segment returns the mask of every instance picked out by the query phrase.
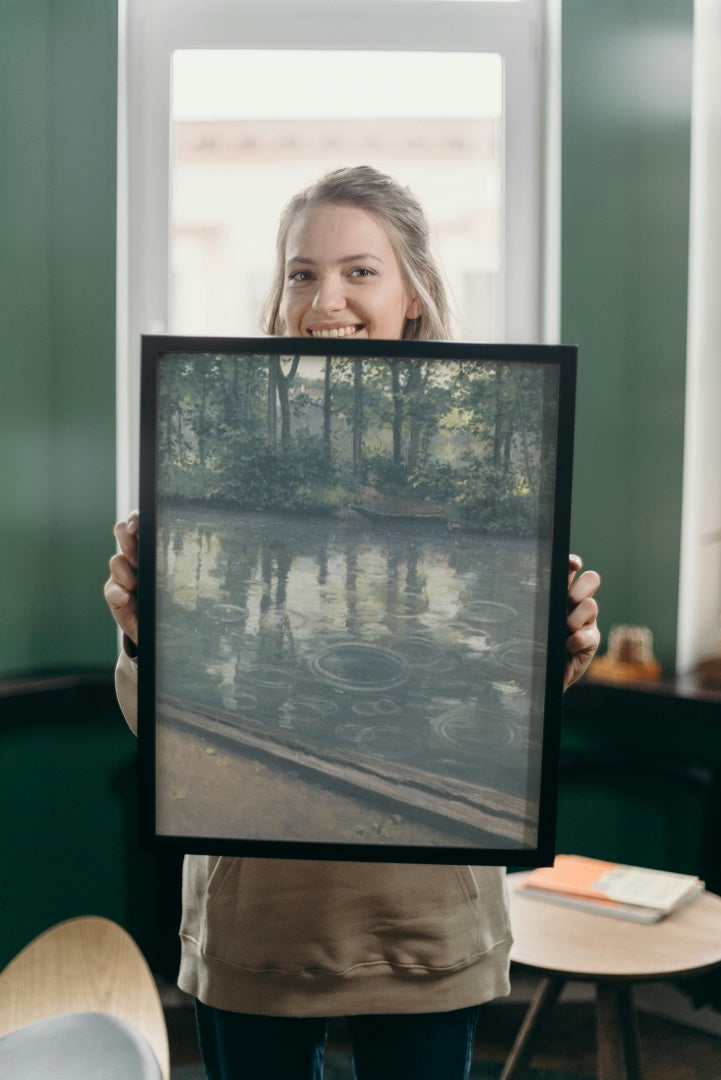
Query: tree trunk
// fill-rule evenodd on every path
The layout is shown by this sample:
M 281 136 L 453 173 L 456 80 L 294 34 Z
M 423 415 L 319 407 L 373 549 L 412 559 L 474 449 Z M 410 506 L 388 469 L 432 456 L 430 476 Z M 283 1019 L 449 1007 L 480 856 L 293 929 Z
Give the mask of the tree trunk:
M 289 388 L 296 374 L 300 359 L 297 355 L 293 359 L 288 376 L 283 373 L 280 358 L 276 359 L 277 367 L 276 372 L 278 397 L 281 414 L 281 443 L 284 449 L 289 448 L 291 435 L 291 427 L 289 393 Z
M 198 414 L 197 436 L 198 450 L 198 457 L 201 471 L 204 475 L 205 469 L 206 420 L 207 388 L 207 375 L 203 371 L 200 376 L 201 390 Z
M 400 362 L 396 360 L 390 360 L 393 409 L 392 431 L 393 441 L 393 463 L 400 467 L 402 459 L 402 434 L 403 404 L 400 380 Z
M 332 405 L 331 382 L 331 358 L 327 357 L 325 362 L 324 377 L 323 418 L 323 444 L 326 466 L 329 466 L 331 461 L 331 446 L 332 432 L 331 413 Z
M 495 466 L 500 466 L 502 459 L 502 452 L 504 437 L 504 401 L 502 383 L 502 373 L 500 368 L 496 366 L 495 375 L 495 421 L 494 428 L 493 461 Z
M 422 418 L 420 414 L 422 381 L 421 374 L 420 361 L 411 361 L 408 383 L 409 409 L 409 422 L 408 469 L 411 474 L 418 466 L 420 454 L 420 444 L 422 425 Z
M 275 448 L 277 444 L 277 397 L 278 373 L 280 366 L 280 360 L 276 356 L 269 359 L 268 378 L 267 409 L 267 427 L 268 447 Z
M 354 388 L 353 405 L 353 472 L 357 479 L 362 474 L 363 457 L 363 362 L 361 357 L 353 360 L 353 384 Z

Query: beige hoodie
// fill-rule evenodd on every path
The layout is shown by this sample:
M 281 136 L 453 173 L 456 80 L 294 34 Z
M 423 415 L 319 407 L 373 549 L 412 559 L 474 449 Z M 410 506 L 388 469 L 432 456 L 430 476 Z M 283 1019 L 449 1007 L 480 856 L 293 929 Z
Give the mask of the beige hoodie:
M 504 869 L 483 867 L 288 860 L 189 855 L 184 859 L 179 987 L 207 1004 L 226 1010 L 277 1016 L 329 1016 L 446 1011 L 481 1003 L 509 993 L 508 969 L 511 940 Z M 117 663 L 116 684 L 119 702 L 128 723 L 135 731 L 137 716 L 137 665 L 124 652 Z

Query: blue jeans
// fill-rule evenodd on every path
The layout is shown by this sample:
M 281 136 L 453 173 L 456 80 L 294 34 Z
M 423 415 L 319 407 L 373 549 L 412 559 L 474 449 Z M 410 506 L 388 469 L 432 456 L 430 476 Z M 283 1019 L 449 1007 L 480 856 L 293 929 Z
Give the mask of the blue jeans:
M 280 1018 L 227 1012 L 195 1002 L 201 1055 L 208 1080 L 321 1080 L 327 1032 L 326 1018 Z M 467 1080 L 471 1066 L 473 1042 L 479 1006 L 445 1013 L 353 1016 L 348 1018 L 356 1080 Z

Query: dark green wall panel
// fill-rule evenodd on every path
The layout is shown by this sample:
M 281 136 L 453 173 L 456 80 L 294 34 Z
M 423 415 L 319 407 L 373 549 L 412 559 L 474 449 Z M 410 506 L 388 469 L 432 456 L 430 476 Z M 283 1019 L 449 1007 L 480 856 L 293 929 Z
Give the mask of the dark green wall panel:
M 59 666 L 85 667 L 112 663 L 116 638 L 102 599 L 102 585 L 113 544 L 115 427 L 115 200 L 117 44 L 117 0 L 0 0 L 0 144 L 3 148 L 0 169 L 0 326 L 2 381 L 0 400 L 0 450 L 4 464 L 0 479 L 3 525 L 0 535 L 0 562 L 4 568 L 0 622 L 0 675 Z
M 39 681 L 14 692 L 7 683 L 0 688 L 0 813 L 3 862 L 6 870 L 0 904 L 0 969 L 33 937 L 60 920 L 84 914 L 102 915 L 123 924 L 136 939 L 154 969 L 172 980 L 177 972 L 180 857 L 141 852 L 138 846 L 136 740 L 124 723 L 116 702 L 112 678 L 109 674 Z
M 657 656 L 671 669 L 675 658 L 683 446 L 690 155 L 692 0 L 611 0 L 601 5 L 585 0 L 569 0 L 563 6 L 562 339 L 580 345 L 573 544 L 602 575 L 602 630 L 617 622 L 648 624 L 654 632 Z

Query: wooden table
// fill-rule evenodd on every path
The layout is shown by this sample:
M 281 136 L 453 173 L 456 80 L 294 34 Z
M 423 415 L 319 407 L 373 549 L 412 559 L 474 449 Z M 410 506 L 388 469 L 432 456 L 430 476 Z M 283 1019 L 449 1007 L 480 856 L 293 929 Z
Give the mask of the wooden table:
M 693 975 L 721 966 L 721 898 L 708 891 L 658 923 L 643 924 L 582 911 L 526 897 L 516 886 L 526 874 L 508 874 L 514 944 L 510 959 L 542 976 L 503 1071 L 500 1080 L 520 1080 L 531 1058 L 536 1033 L 568 981 L 594 982 L 596 989 L 596 1020 L 599 1080 L 642 1080 L 636 1019 L 633 1008 L 632 984 Z

